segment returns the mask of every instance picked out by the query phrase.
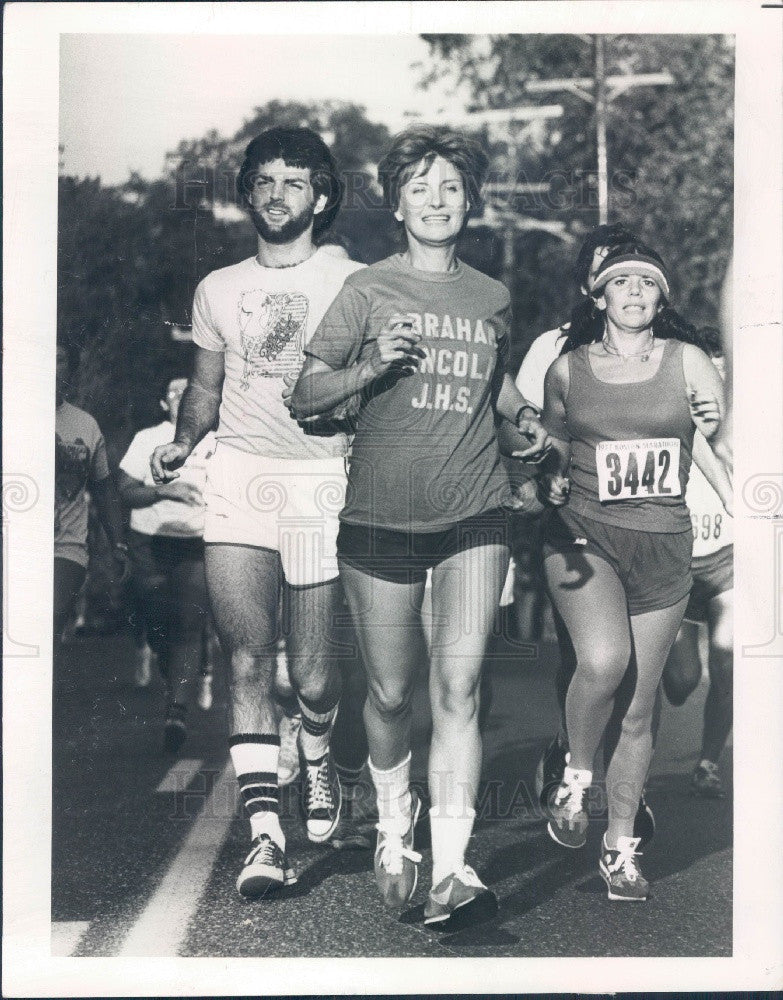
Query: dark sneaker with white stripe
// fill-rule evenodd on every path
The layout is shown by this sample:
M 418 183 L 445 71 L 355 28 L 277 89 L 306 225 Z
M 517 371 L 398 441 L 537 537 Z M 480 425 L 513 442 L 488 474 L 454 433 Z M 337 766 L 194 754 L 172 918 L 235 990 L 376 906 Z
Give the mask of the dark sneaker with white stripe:
M 253 847 L 245 860 L 243 868 L 237 880 L 236 886 L 239 893 L 246 898 L 256 898 L 268 891 L 296 883 L 297 877 L 293 869 L 289 865 L 285 855 L 278 844 L 266 834 L 261 834 L 253 843 Z
M 490 919 L 496 915 L 498 908 L 496 895 L 482 883 L 473 869 L 466 864 L 461 869 L 447 876 L 436 886 L 431 889 L 424 907 L 424 924 L 442 930 L 457 930 Z
M 649 894 L 649 884 L 642 874 L 636 859 L 638 855 L 639 838 L 618 837 L 617 849 L 612 850 L 607 847 L 605 836 L 602 841 L 602 851 L 599 863 L 599 871 L 607 886 L 609 899 L 615 901 L 646 901 Z
M 308 839 L 312 842 L 321 843 L 328 841 L 338 824 L 341 812 L 342 796 L 340 782 L 329 751 L 318 762 L 302 761 L 303 785 L 302 800 Z

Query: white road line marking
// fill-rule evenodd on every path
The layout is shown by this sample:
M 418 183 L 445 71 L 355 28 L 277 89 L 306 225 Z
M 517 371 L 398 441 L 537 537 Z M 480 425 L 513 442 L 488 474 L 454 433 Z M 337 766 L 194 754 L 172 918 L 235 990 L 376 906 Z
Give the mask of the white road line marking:
M 156 790 L 157 793 L 173 793 L 184 791 L 201 768 L 202 760 L 184 758 L 177 761 L 169 770 L 160 783 Z
M 119 956 L 176 956 L 219 852 L 222 847 L 235 814 L 236 786 L 231 765 L 227 764 L 219 776 L 199 815 L 195 820 L 172 864 L 134 926 L 130 930 L 119 952 Z
M 68 957 L 75 951 L 78 944 L 89 926 L 89 921 L 52 921 L 51 928 L 51 955 L 55 957 Z

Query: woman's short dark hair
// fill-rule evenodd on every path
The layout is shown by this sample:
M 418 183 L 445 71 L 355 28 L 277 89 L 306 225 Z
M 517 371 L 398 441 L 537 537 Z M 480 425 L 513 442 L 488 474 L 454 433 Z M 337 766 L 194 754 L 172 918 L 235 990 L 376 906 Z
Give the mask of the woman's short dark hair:
M 392 211 L 396 210 L 399 204 L 400 189 L 417 173 L 417 168 L 421 163 L 427 170 L 438 155 L 451 163 L 461 175 L 466 192 L 472 207 L 479 205 L 480 191 L 487 173 L 489 162 L 485 153 L 477 142 L 463 133 L 447 127 L 421 124 L 414 126 L 396 135 L 389 150 L 378 165 L 378 176 L 383 188 L 384 205 Z
M 314 217 L 313 232 L 315 237 L 329 228 L 339 210 L 343 194 L 343 188 L 337 175 L 336 164 L 329 149 L 321 137 L 309 128 L 280 126 L 266 130 L 249 143 L 237 179 L 237 192 L 241 205 L 247 206 L 255 175 L 261 165 L 280 158 L 289 166 L 310 169 L 312 186 L 316 196 L 326 195 L 327 201 L 324 210 Z

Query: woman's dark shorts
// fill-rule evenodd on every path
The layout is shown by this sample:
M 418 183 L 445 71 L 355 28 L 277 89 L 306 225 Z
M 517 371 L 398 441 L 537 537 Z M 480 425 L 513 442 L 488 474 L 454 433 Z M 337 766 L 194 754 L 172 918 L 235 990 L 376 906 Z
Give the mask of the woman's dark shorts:
M 407 584 L 425 582 L 427 571 L 457 553 L 476 547 L 495 545 L 509 546 L 509 515 L 501 508 L 495 508 L 431 532 L 417 531 L 405 531 L 341 522 L 337 540 L 337 551 L 339 560 L 367 574 L 390 582 Z
M 575 573 L 586 566 L 583 556 L 588 553 L 601 558 L 610 564 L 619 578 L 625 591 L 630 615 L 637 615 L 670 607 L 688 595 L 692 587 L 691 558 L 693 541 L 691 528 L 676 533 L 654 532 L 617 527 L 573 513 L 567 507 L 550 514 L 544 529 L 543 559 L 556 553 L 566 556 Z

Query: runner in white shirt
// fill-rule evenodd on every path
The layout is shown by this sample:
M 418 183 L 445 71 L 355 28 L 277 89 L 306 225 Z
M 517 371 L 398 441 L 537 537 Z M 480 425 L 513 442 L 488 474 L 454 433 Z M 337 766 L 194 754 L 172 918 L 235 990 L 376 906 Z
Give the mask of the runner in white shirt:
M 208 607 L 204 569 L 204 493 L 207 461 L 215 449 L 214 434 L 208 434 L 194 449 L 182 469 L 180 478 L 169 483 L 155 484 L 150 470 L 149 457 L 153 450 L 174 440 L 177 413 L 188 380 L 179 378 L 169 381 L 161 405 L 168 414 L 168 419 L 136 434 L 120 464 L 119 487 L 121 499 L 131 511 L 128 539 L 133 569 L 133 580 L 138 612 L 142 617 L 147 640 L 167 681 L 168 697 L 164 725 L 164 746 L 167 752 L 177 753 L 186 736 L 186 718 L 190 694 L 198 671 L 202 667 L 208 616 Z
M 278 766 L 280 743 L 273 693 L 279 603 L 282 598 L 291 679 L 302 713 L 303 793 L 308 839 L 327 842 L 340 819 L 341 791 L 328 746 L 339 693 L 339 670 L 331 639 L 342 599 L 336 560 L 337 515 L 344 503 L 347 436 L 316 420 L 305 433 L 285 406 L 304 360 L 303 349 L 347 276 L 362 266 L 315 247 L 314 238 L 326 231 L 338 210 L 341 192 L 332 155 L 318 135 L 306 128 L 272 128 L 249 143 L 238 179 L 238 193 L 258 233 L 258 255 L 207 275 L 195 292 L 192 336 L 197 347 L 193 376 L 182 403 L 174 444 L 157 448 L 150 461 L 156 481 L 169 482 L 219 415 L 217 445 L 207 473 L 205 534 L 207 582 L 216 627 L 230 670 L 230 751 L 254 841 L 236 885 L 242 896 L 256 896 L 297 880 L 285 854 L 285 838 L 279 822 Z
M 663 688 L 672 705 L 682 705 L 701 680 L 702 664 L 699 648 L 699 625 L 707 626 L 709 688 L 704 709 L 704 720 L 700 756 L 691 778 L 693 794 L 720 799 L 724 793 L 718 762 L 731 729 L 733 716 L 733 522 L 721 499 L 700 470 L 694 464 L 686 493 L 686 502 L 691 513 L 693 529 L 693 587 L 682 625 L 664 670 Z M 724 375 L 720 336 L 717 330 L 707 328 L 701 331 L 705 350 L 709 349 L 718 370 Z M 724 479 L 724 497 L 732 491 L 724 466 L 712 456 L 713 469 L 710 475 Z

